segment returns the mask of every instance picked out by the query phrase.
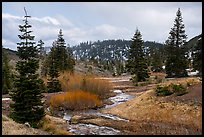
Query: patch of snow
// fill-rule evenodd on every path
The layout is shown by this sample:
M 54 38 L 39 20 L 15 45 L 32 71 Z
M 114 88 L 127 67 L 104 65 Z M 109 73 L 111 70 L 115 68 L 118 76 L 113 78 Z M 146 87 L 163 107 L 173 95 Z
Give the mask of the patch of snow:
M 189 77 L 190 76 L 194 76 L 198 74 L 200 72 L 196 70 L 197 71 L 192 72 L 188 72 Z
M 11 100 L 11 98 L 2 98 L 2 101 Z
M 122 93 L 122 91 L 120 90 L 115 90 L 112 92 L 117 93 Z

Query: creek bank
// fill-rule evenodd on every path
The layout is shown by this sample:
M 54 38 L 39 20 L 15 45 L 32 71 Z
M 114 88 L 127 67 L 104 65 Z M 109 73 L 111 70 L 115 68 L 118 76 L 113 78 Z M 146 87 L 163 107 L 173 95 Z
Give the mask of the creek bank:
M 116 95 L 116 96 L 111 97 L 106 100 L 108 102 L 112 102 L 112 104 L 107 104 L 102 107 L 104 108 L 95 109 L 97 110 L 92 109 L 84 111 L 71 112 L 66 111 L 64 114 L 63 119 L 65 119 L 69 124 L 69 132 L 71 132 L 75 134 L 84 135 L 84 134 L 91 135 L 99 134 L 102 135 L 113 135 L 122 134 L 120 130 L 112 128 L 110 125 L 108 126 L 99 125 L 95 123 L 95 124 L 88 123 L 90 122 L 88 121 L 99 119 L 104 119 L 107 121 L 120 121 L 127 122 L 130 120 L 119 117 L 116 115 L 106 113 L 102 113 L 101 110 L 101 109 L 106 108 L 110 108 L 117 105 L 127 101 L 133 98 L 134 96 L 124 93 L 120 90 L 113 90 L 113 91 Z

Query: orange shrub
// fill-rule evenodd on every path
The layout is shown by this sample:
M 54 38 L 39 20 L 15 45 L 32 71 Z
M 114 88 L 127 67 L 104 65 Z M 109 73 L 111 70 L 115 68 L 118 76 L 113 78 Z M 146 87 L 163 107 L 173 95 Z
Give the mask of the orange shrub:
M 102 105 L 102 102 L 97 95 L 93 94 L 94 93 L 87 92 L 80 90 L 73 90 L 61 94 L 53 95 L 50 100 L 50 104 L 52 108 L 57 108 L 61 107 L 68 110 L 81 110 L 90 108 L 94 108 L 98 107 Z
M 102 98 L 106 98 L 106 96 L 109 92 L 111 89 L 111 85 L 108 81 L 101 79 L 100 79 L 93 77 L 87 77 L 83 79 L 82 82 L 81 88 L 82 90 L 89 91 L 100 96 Z
M 62 91 L 77 90 L 81 89 L 82 90 L 93 93 L 99 95 L 100 98 L 106 98 L 111 88 L 111 84 L 109 82 L 105 80 L 99 79 L 97 77 L 89 75 L 76 74 L 72 74 L 68 72 L 65 72 L 60 74 L 59 81 L 61 82 L 62 86 Z

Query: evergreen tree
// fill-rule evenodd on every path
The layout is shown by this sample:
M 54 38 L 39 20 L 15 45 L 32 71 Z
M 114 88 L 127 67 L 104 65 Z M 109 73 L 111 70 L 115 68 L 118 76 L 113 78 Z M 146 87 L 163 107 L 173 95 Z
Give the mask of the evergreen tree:
M 68 46 L 66 50 L 67 50 L 68 58 L 67 60 L 68 64 L 67 69 L 72 72 L 74 71 L 75 60 L 74 57 L 72 49 Z
M 38 53 L 37 46 L 35 46 L 34 37 L 29 33 L 33 32 L 29 30 L 32 26 L 29 24 L 27 19 L 31 17 L 32 16 L 28 16 L 26 10 L 24 9 L 25 10 L 24 23 L 23 25 L 19 25 L 19 31 L 23 34 L 18 36 L 21 40 L 21 42 L 17 43 L 18 47 L 17 46 L 18 50 L 17 54 L 21 60 L 17 62 L 16 66 L 16 70 L 18 73 L 15 79 L 14 84 L 15 89 L 10 94 L 13 102 L 10 106 L 11 108 L 11 112 L 10 114 L 11 118 L 17 122 L 22 123 L 28 122 L 32 127 L 36 127 L 40 119 L 45 116 L 45 114 L 42 101 L 41 102 L 42 97 L 43 97 L 41 93 L 42 93 L 44 89 L 44 85 L 42 80 L 38 78 L 38 74 L 36 74 L 36 72 L 39 67 Z
M 186 77 L 187 75 L 187 73 L 186 68 L 188 67 L 187 52 L 185 48 L 185 47 L 187 36 L 185 33 L 184 26 L 181 14 L 180 8 L 179 8 L 176 14 L 176 18 L 175 19 L 173 28 L 171 28 L 170 35 L 167 40 L 166 43 L 167 58 L 166 63 L 166 68 L 165 66 L 167 77 Z
M 198 41 L 194 48 L 192 56 L 193 56 L 193 68 L 199 71 L 199 76 L 202 76 L 202 36 Z
M 3 50 L 3 45 L 2 48 L 2 94 L 8 94 L 11 89 L 12 85 L 11 71 L 10 69 L 8 55 L 4 49 Z
M 55 47 L 54 53 L 52 53 L 56 58 L 57 67 L 59 68 L 59 72 L 60 71 L 68 70 L 73 71 L 73 67 L 75 63 L 74 61 L 72 52 L 70 48 L 68 47 L 66 48 L 65 44 L 66 44 L 64 39 L 63 36 L 62 31 L 60 28 L 59 34 L 57 39 L 53 44 L 54 49 Z
M 126 65 L 127 71 L 131 73 L 131 75 L 133 75 L 131 79 L 132 79 L 132 82 L 137 84 L 137 82 L 145 81 L 147 77 L 148 78 L 149 77 L 147 67 L 147 60 L 145 59 L 145 55 L 144 50 L 142 36 L 138 29 L 137 29 L 132 39 L 132 43 L 130 47 L 129 52 L 127 63 Z
M 53 47 L 52 47 L 48 57 L 48 62 L 49 66 L 48 67 L 48 72 L 49 78 L 47 84 L 47 89 L 49 93 L 55 92 L 59 92 L 62 91 L 61 85 L 58 79 L 57 78 L 59 77 L 59 73 L 58 60 L 56 54 L 56 50 L 57 50 L 55 46 L 56 42 L 53 42 Z
M 40 62 L 39 69 L 41 77 L 44 76 L 46 76 L 47 71 L 46 56 L 46 52 L 44 48 L 44 42 L 41 40 L 39 40 L 37 45 L 38 47 L 39 53 L 38 57 L 39 55 Z
M 163 68 L 162 69 L 163 64 L 163 60 L 164 56 L 163 58 L 162 53 L 160 49 L 156 48 L 154 48 L 151 54 L 151 64 L 152 68 L 151 68 L 153 72 L 162 72 Z

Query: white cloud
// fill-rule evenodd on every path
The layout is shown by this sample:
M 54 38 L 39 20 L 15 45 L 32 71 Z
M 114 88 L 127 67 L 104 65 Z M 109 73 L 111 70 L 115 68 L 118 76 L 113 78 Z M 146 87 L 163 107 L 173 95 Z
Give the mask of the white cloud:
M 56 15 L 56 19 L 60 21 L 60 25 L 68 27 L 74 27 L 74 24 L 69 20 L 63 16 L 62 15 L 58 15 L 57 17 Z
M 60 23 L 57 19 L 47 16 L 42 18 L 32 17 L 31 20 L 38 21 L 44 23 L 55 25 L 62 25 Z
M 2 13 L 2 19 L 20 19 L 18 20 L 22 19 L 22 17 L 16 16 L 6 13 Z

